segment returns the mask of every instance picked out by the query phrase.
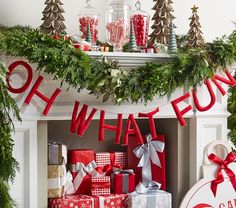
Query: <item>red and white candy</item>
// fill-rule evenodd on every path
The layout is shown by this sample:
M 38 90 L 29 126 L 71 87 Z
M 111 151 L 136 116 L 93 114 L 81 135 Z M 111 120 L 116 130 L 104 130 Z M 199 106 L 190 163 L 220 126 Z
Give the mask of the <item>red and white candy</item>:
M 108 38 L 110 43 L 115 46 L 117 47 L 121 47 L 126 44 L 129 40 L 128 33 L 126 32 L 129 32 L 129 25 L 125 24 L 125 23 L 123 19 L 118 19 L 118 20 L 108 23 L 107 22 L 106 28 L 109 34 L 109 36 Z

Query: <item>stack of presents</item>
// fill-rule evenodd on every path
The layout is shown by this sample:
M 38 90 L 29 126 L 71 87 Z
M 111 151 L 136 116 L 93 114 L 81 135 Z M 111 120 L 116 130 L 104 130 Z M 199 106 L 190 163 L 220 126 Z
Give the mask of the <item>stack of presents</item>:
M 96 152 L 91 149 L 73 149 L 67 150 L 66 146 L 62 144 L 52 143 L 48 145 L 49 160 L 48 171 L 48 188 L 49 208 L 124 208 L 128 207 L 133 208 L 171 208 L 171 194 L 165 191 L 166 187 L 165 153 L 164 146 L 164 135 L 159 135 L 153 140 L 149 134 L 145 139 L 146 143 L 141 145 L 137 143 L 136 137 L 131 138 L 126 152 Z

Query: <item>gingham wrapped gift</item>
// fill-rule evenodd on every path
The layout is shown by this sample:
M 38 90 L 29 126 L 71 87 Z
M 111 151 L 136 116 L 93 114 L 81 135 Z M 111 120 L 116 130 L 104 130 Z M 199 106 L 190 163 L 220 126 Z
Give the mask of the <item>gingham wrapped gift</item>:
M 98 167 L 98 171 L 100 172 L 104 172 L 108 173 L 105 175 L 110 175 L 114 168 L 121 169 L 126 169 L 127 167 L 127 153 L 125 152 L 101 152 L 95 154 L 95 160 Z
M 109 195 L 110 193 L 110 176 L 104 176 L 100 177 L 92 177 L 91 180 L 91 194 L 96 196 Z

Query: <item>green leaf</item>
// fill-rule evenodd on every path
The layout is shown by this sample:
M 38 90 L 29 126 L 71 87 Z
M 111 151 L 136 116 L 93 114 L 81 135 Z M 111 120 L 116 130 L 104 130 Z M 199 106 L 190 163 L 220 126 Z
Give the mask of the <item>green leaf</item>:
M 110 95 L 111 94 L 107 93 L 103 96 L 103 102 L 105 102 L 109 99 Z

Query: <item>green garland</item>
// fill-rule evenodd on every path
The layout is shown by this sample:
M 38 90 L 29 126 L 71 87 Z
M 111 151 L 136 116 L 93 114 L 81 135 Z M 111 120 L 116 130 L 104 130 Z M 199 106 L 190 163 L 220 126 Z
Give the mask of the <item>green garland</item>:
M 19 110 L 16 103 L 13 98 L 9 95 L 5 84 L 6 68 L 3 63 L 0 62 L 0 208 L 12 208 L 15 204 L 9 193 L 8 181 L 14 179 L 16 169 L 18 169 L 18 164 L 15 159 L 12 155 L 13 147 L 14 144 L 11 138 L 12 130 L 14 129 L 13 122 L 11 116 L 15 117 L 15 118 L 20 121 Z
M 214 73 L 213 68 L 220 66 L 224 67 L 229 60 L 227 54 L 223 54 L 228 58 L 224 65 L 212 60 L 214 59 L 218 60 L 218 49 L 214 48 L 215 44 L 212 45 L 208 44 L 205 49 L 198 49 L 182 50 L 168 63 L 156 64 L 158 63 L 148 63 L 144 66 L 134 69 L 121 70 L 114 64 L 107 62 L 103 63 L 91 58 L 83 52 L 73 48 L 69 42 L 62 40 L 55 40 L 48 36 L 41 33 L 37 30 L 21 28 L 15 28 L 4 28 L 0 29 L 1 33 L 0 38 L 3 43 L 0 49 L 7 55 L 24 57 L 32 63 L 38 63 L 38 70 L 43 71 L 49 74 L 53 74 L 55 79 L 60 80 L 63 84 L 64 82 L 79 90 L 86 89 L 98 97 L 103 96 L 104 101 L 110 98 L 116 103 L 120 104 L 126 101 L 131 102 L 136 102 L 140 101 L 148 102 L 156 95 L 161 97 L 166 95 L 170 96 L 177 87 L 184 87 L 196 86 L 202 83 L 203 80 L 210 77 Z
M 134 69 L 121 70 L 114 64 L 107 62 L 102 63 L 91 58 L 80 50 L 74 49 L 70 42 L 62 40 L 56 40 L 33 29 L 17 27 L 11 28 L 6 28 L 2 27 L 0 30 L 0 39 L 1 41 L 0 50 L 8 55 L 24 57 L 32 63 L 38 63 L 38 70 L 43 71 L 49 74 L 53 74 L 55 79 L 59 80 L 63 83 L 65 82 L 79 91 L 83 89 L 87 89 L 93 94 L 99 97 L 102 96 L 104 101 L 110 98 L 116 103 L 120 104 L 126 101 L 131 102 L 136 102 L 140 101 L 148 102 L 156 95 L 161 97 L 166 95 L 170 96 L 177 87 L 195 87 L 203 82 L 202 81 L 212 76 L 215 68 L 224 68 L 228 64 L 232 63 L 236 58 L 236 35 L 233 33 L 228 40 L 221 39 L 217 40 L 212 43 L 207 43 L 204 48 L 189 49 L 181 48 L 178 54 L 168 63 L 156 64 L 158 63 L 148 63 L 144 66 Z
M 230 91 L 230 95 L 228 99 L 228 109 L 231 114 L 229 118 L 228 119 L 228 129 L 230 129 L 229 136 L 230 139 L 235 146 L 236 148 L 236 87 L 232 88 L 230 88 L 229 93 Z M 234 77 L 236 80 L 236 75 Z M 235 150 L 236 152 L 236 149 Z
M 120 70 L 115 63 L 105 61 L 101 62 L 91 58 L 83 52 L 74 48 L 69 42 L 62 39 L 56 40 L 34 29 L 19 26 L 11 28 L 0 26 L 0 52 L 7 55 L 26 58 L 31 63 L 38 63 L 37 70 L 52 74 L 56 80 L 60 80 L 61 84 L 66 83 L 71 87 L 76 88 L 79 92 L 85 88 L 92 94 L 98 97 L 102 96 L 104 101 L 111 99 L 117 104 L 121 104 L 126 101 L 131 102 L 136 102 L 140 101 L 147 102 L 152 100 L 154 96 L 170 96 L 176 88 L 181 87 L 189 88 L 198 86 L 206 79 L 211 77 L 214 73 L 216 69 L 222 69 L 233 63 L 236 59 L 236 30 L 229 37 L 215 40 L 211 43 L 206 43 L 204 48 L 187 49 L 180 45 L 184 38 L 180 38 L 179 45 L 179 52 L 167 63 L 158 64 L 156 63 L 146 63 L 146 65 L 135 69 L 125 69 Z M 19 110 L 15 102 L 9 95 L 5 83 L 6 69 L 2 63 L 0 66 L 0 163 L 0 208 L 13 207 L 14 203 L 9 194 L 9 188 L 7 183 L 10 178 L 14 179 L 17 163 L 12 155 L 13 142 L 11 138 L 11 132 L 13 128 L 13 124 L 10 115 L 14 116 L 20 121 Z M 236 107 L 234 99 L 232 101 Z

